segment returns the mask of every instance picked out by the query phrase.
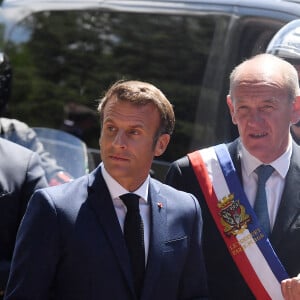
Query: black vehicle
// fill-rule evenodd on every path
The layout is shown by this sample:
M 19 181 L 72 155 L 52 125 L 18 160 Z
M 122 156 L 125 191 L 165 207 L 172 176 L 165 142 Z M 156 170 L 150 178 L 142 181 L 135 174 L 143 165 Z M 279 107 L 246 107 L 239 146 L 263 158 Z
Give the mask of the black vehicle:
M 0 11 L 0 50 L 7 54 L 13 67 L 13 83 L 11 105 L 7 112 L 7 116 L 22 120 L 31 126 L 46 127 L 65 130 L 79 137 L 87 144 L 97 163 L 99 159 L 98 143 L 99 133 L 99 119 L 96 113 L 97 99 L 117 79 L 137 79 L 151 82 L 160 88 L 174 105 L 176 116 L 176 125 L 175 132 L 167 151 L 153 166 L 154 176 L 162 179 L 166 168 L 170 162 L 197 148 L 231 140 L 236 136 L 236 129 L 232 125 L 226 105 L 226 96 L 228 92 L 229 74 L 235 65 L 255 54 L 265 51 L 271 38 L 286 23 L 300 17 L 300 1 L 251 0 L 235 1 L 224 0 L 190 1 L 137 1 L 47 0 L 3 0 Z

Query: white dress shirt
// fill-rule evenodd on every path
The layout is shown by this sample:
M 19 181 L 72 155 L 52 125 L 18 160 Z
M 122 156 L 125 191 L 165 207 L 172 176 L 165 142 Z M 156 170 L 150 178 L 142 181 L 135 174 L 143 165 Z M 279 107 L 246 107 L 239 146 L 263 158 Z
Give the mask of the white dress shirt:
M 274 161 L 269 164 L 275 169 L 274 171 L 266 183 L 266 192 L 269 216 L 271 229 L 273 229 L 277 213 L 280 203 L 284 187 L 285 182 L 285 178 L 287 174 L 290 164 L 290 160 L 292 152 L 292 141 L 290 137 L 288 147 L 286 151 L 278 158 Z M 238 153 L 241 159 L 241 164 L 243 183 L 244 190 L 252 207 L 254 206 L 257 188 L 257 183 L 258 177 L 255 171 L 256 168 L 263 163 L 248 152 L 241 142 L 239 144 Z
M 101 169 L 103 177 L 106 183 L 111 196 L 116 213 L 121 227 L 122 231 L 124 230 L 124 225 L 127 209 L 125 205 L 119 196 L 130 192 L 124 188 L 113 178 L 109 174 L 105 168 L 103 163 L 101 163 Z M 148 192 L 150 176 L 148 175 L 147 179 L 144 182 L 136 191 L 132 192 L 140 196 L 139 203 L 140 213 L 143 221 L 144 227 L 144 234 L 145 256 L 145 264 L 147 261 L 149 247 L 150 231 L 150 209 L 148 201 L 147 203 L 148 196 Z

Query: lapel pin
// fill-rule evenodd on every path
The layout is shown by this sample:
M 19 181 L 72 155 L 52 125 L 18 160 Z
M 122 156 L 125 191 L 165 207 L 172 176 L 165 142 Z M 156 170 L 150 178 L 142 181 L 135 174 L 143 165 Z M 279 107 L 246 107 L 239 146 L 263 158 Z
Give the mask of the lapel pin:
M 162 209 L 163 208 L 163 204 L 161 202 L 157 202 L 157 205 L 159 209 Z

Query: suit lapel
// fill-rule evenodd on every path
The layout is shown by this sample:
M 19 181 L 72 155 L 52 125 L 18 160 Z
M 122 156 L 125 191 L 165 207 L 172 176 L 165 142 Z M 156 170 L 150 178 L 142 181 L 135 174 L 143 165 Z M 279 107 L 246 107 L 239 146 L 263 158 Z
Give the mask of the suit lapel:
M 166 239 L 167 227 L 167 199 L 160 192 L 159 186 L 152 180 L 150 180 L 149 193 L 149 197 L 150 213 L 151 217 L 150 224 L 150 239 L 148 257 L 145 275 L 144 283 L 144 287 L 141 298 L 144 300 L 151 297 L 151 292 L 156 283 L 159 277 L 158 274 L 159 274 L 163 257 L 163 245 Z
M 293 145 L 293 150 L 292 154 L 290 167 L 285 181 L 285 185 L 284 189 L 273 230 L 270 239 L 272 244 L 276 247 L 281 244 L 281 240 L 285 234 L 291 226 L 295 218 L 299 214 L 300 206 L 300 195 L 299 191 L 300 181 L 300 164 L 299 166 L 300 158 L 300 151 L 298 146 Z
M 127 251 L 126 245 L 124 240 L 123 235 L 115 210 L 114 206 L 107 187 L 101 173 L 101 168 L 99 167 L 95 174 L 95 178 L 91 183 L 89 187 L 88 200 L 94 211 L 102 229 L 107 237 L 108 240 L 112 247 L 114 253 L 122 271 L 129 285 L 132 292 L 134 293 L 133 281 L 130 272 L 130 268 L 129 257 Z
M 241 166 L 240 155 L 238 149 L 239 139 L 235 139 L 232 143 L 227 144 L 228 150 L 230 154 L 232 161 L 236 169 L 236 171 L 240 180 L 242 186 L 242 184 L 243 184 Z

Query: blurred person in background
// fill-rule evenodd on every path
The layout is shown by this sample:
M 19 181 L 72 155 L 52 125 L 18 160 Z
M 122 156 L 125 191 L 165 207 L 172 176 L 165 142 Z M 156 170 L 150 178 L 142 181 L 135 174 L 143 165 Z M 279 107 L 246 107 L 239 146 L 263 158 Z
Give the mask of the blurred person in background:
M 288 23 L 281 28 L 274 36 L 270 42 L 267 48 L 266 53 L 272 54 L 281 58 L 287 61 L 293 65 L 296 69 L 298 73 L 300 79 L 300 19 L 297 19 Z M 291 126 L 291 133 L 293 138 L 297 144 L 300 144 L 300 120 L 299 122 Z
M 46 151 L 42 143 L 38 138 L 34 130 L 24 123 L 18 120 L 0 117 L 0 137 L 6 139 L 23 146 L 37 153 L 40 157 L 42 167 L 45 171 L 45 175 L 49 185 L 57 185 L 72 180 L 72 176 L 65 171 L 63 167 L 58 165 L 54 157 L 52 157 L 50 153 Z M 4 116 L 11 93 L 12 73 L 12 69 L 8 58 L 5 54 L 0 52 L 0 116 Z
M 4 298 L 3 297 L 10 269 L 11 261 L 18 227 L 25 212 L 29 200 L 34 191 L 47 186 L 46 180 L 44 176 L 44 172 L 41 166 L 39 156 L 35 153 L 21 146 L 1 138 L 0 139 L 0 225 L 0 299 Z

